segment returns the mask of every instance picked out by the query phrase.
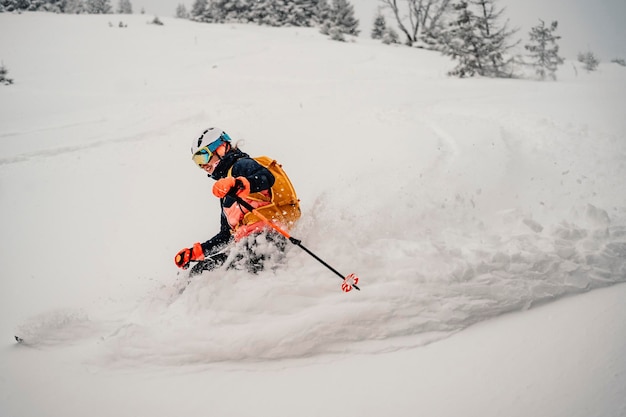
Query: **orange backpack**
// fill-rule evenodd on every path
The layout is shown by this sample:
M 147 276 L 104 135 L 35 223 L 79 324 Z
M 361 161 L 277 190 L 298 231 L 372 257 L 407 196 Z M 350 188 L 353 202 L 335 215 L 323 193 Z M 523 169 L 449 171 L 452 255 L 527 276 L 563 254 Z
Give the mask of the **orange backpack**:
M 275 160 L 266 156 L 252 158 L 272 173 L 275 179 L 274 185 L 270 188 L 270 203 L 256 209 L 260 214 L 284 228 L 289 229 L 293 227 L 301 215 L 299 203 L 294 187 L 280 164 Z M 249 212 L 244 215 L 243 224 L 252 224 L 261 221 L 254 213 Z M 246 198 L 255 200 L 255 195 L 261 193 L 253 193 Z M 264 196 L 260 196 L 259 200 L 265 200 Z

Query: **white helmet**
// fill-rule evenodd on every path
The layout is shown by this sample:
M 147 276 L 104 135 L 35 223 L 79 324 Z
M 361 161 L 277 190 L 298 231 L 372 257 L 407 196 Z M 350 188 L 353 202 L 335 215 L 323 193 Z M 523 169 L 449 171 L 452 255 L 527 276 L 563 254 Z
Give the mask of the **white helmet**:
M 196 139 L 192 142 L 191 151 L 192 155 L 194 155 L 200 150 L 205 147 L 208 147 L 211 153 L 215 151 L 222 143 L 228 142 L 232 141 L 228 134 L 221 129 L 216 127 L 210 127 L 203 132 L 200 137 Z

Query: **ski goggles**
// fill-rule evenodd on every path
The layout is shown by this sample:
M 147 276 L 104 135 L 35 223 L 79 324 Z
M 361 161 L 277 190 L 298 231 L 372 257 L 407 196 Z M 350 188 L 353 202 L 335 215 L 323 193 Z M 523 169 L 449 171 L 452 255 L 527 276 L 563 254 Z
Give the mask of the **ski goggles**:
M 209 150 L 209 149 L 208 145 L 194 154 L 192 158 L 195 163 L 199 166 L 201 166 L 207 164 L 211 158 L 213 154 L 213 152 Z
M 230 142 L 230 138 L 225 132 L 220 135 L 220 137 L 208 145 L 202 148 L 195 153 L 192 158 L 195 163 L 199 166 L 207 164 L 219 146 L 223 143 Z

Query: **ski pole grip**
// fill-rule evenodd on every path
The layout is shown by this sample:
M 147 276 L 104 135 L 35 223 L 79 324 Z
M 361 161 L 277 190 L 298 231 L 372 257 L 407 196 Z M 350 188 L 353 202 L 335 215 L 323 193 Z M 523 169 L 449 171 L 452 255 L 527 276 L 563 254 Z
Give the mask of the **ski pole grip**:
M 235 186 L 232 188 L 235 190 L 235 194 L 236 194 L 240 191 L 245 189 L 245 187 L 243 183 L 240 179 L 236 178 L 235 181 Z

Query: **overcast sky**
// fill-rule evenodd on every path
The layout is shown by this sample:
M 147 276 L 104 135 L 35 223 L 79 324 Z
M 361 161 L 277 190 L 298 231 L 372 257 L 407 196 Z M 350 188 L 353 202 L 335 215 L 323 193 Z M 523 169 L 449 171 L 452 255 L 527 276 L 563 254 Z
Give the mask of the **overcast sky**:
M 510 20 L 511 26 L 519 28 L 517 35 L 524 45 L 528 40 L 528 33 L 531 27 L 539 23 L 540 18 L 548 23 L 556 19 L 559 23 L 558 33 L 562 38 L 560 42 L 561 54 L 567 58 L 575 58 L 578 51 L 592 50 L 604 61 L 617 57 L 626 58 L 626 28 L 623 22 L 626 18 L 626 0 L 497 0 L 497 6 L 506 7 L 505 17 Z M 194 0 L 130 0 L 136 13 L 143 7 L 147 14 L 154 14 L 160 16 L 173 16 L 177 5 L 182 3 L 190 10 Z M 352 0 L 358 18 L 363 36 L 369 36 L 372 20 L 377 8 L 380 4 L 380 0 Z M 115 8 L 120 0 L 111 0 Z

